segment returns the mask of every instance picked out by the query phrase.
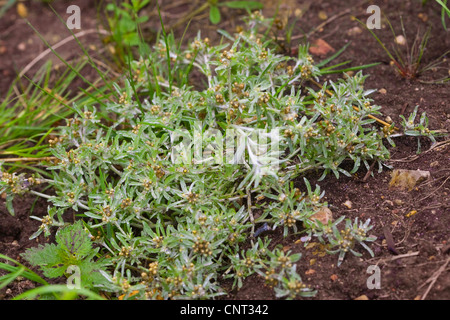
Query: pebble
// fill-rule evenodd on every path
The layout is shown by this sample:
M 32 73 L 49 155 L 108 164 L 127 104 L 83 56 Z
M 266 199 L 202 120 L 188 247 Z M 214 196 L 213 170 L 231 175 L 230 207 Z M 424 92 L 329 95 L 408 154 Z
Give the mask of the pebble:
M 403 35 L 399 35 L 395 38 L 395 42 L 398 44 L 404 46 L 402 45 L 406 45 L 406 40 L 404 36 Z
M 423 22 L 427 22 L 428 20 L 428 15 L 424 13 L 419 13 L 418 16 Z
M 382 94 L 386 94 L 387 92 L 388 91 L 384 88 L 383 88 L 378 91 L 378 92 Z
M 17 50 L 24 51 L 26 48 L 26 44 L 24 42 L 20 42 L 22 43 L 18 44 L 17 48 L 19 49 Z
M 357 26 L 356 26 L 352 28 L 347 31 L 347 35 L 350 36 L 355 36 L 362 33 L 363 32 L 362 29 Z

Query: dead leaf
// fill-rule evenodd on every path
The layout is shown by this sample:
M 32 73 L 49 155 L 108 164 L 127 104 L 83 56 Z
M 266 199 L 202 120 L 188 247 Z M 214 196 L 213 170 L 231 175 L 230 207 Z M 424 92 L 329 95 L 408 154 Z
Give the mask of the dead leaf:
M 316 259 L 310 259 L 310 264 L 311 266 L 315 264 L 316 263 Z
M 26 18 L 28 15 L 28 10 L 26 6 L 22 3 L 19 2 L 17 5 L 17 11 L 18 15 L 22 18 Z
M 321 207 L 315 214 L 308 218 L 312 221 L 316 220 L 320 221 L 323 225 L 327 225 L 329 221 L 333 221 L 332 212 L 328 207 L 323 206 L 325 207 Z
M 348 200 L 344 202 L 343 205 L 349 209 L 353 208 L 352 207 L 352 202 Z
M 410 212 L 406 214 L 407 219 L 408 218 L 416 214 L 417 212 L 417 210 L 411 210 Z
M 316 246 L 318 243 L 312 242 L 310 243 L 304 248 L 309 249 L 310 249 Z
M 132 291 L 129 295 L 129 297 L 131 297 L 139 293 L 139 291 L 137 290 Z M 126 295 L 127 294 L 124 294 L 118 297 L 119 300 L 123 300 Z
M 334 283 L 338 278 L 338 276 L 336 274 L 332 274 L 330 277 L 330 278 Z
M 335 52 L 335 49 L 328 44 L 325 40 L 321 39 L 316 39 L 312 44 L 309 49 L 310 53 L 319 56 L 325 56 L 329 53 L 331 52 Z
M 416 185 L 430 178 L 430 172 L 428 171 L 417 170 L 395 169 L 392 173 L 391 177 L 391 181 L 389 183 L 389 187 L 398 187 L 402 189 L 406 189 L 409 191 L 413 190 Z
M 306 275 L 311 275 L 315 273 L 315 270 L 314 269 L 310 269 L 306 271 L 305 274 Z
M 318 15 L 319 19 L 323 20 L 327 20 L 328 18 L 328 16 L 325 11 L 321 10 L 323 11 L 319 11 Z
M 362 295 L 358 297 L 353 300 L 369 300 L 367 296 L 366 295 Z

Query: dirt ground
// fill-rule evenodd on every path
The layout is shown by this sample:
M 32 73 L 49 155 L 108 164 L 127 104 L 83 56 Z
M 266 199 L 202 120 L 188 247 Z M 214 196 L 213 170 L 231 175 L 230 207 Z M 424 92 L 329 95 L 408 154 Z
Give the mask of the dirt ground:
M 388 187 L 392 172 L 385 168 L 381 174 L 375 169 L 373 176 L 367 176 L 363 168 L 352 179 L 344 176 L 337 180 L 331 175 L 321 182 L 313 172 L 308 177 L 312 183 L 317 183 L 326 193 L 326 199 L 335 219 L 342 215 L 364 219 L 371 218 L 375 227 L 371 232 L 379 238 L 371 246 L 375 254 L 373 259 L 367 252 L 360 258 L 348 255 L 340 267 L 336 267 L 337 255 L 323 255 L 317 246 L 306 250 L 294 235 L 283 239 L 281 231 L 270 234 L 272 246 L 280 244 L 294 253 L 302 253 L 297 269 L 304 282 L 318 289 L 317 300 L 349 300 L 364 296 L 371 300 L 450 299 L 449 261 L 450 257 L 450 144 L 446 138 L 437 139 L 441 144 L 434 149 L 428 140 L 420 139 L 422 153 L 417 154 L 417 139 L 412 137 L 395 138 L 396 148 L 390 147 L 391 159 L 388 164 L 395 169 L 427 170 L 432 174 L 430 178 L 409 192 Z M 450 71 L 450 56 L 446 56 L 445 69 L 431 70 L 418 79 L 406 80 L 396 74 L 386 54 L 366 29 L 357 30 L 358 22 L 350 18 L 352 14 L 364 22 L 368 17 L 366 10 L 371 2 L 327 0 L 306 1 L 282 0 L 280 14 L 291 13 L 291 19 L 302 10 L 293 30 L 292 49 L 303 39 L 305 34 L 310 33 L 309 43 L 321 38 L 336 50 L 350 42 L 349 47 L 334 63 L 352 59 L 352 66 L 378 62 L 382 64 L 364 71 L 368 76 L 365 89 L 377 89 L 371 98 L 382 107 L 383 118 L 389 116 L 397 124 L 401 114 L 406 116 L 419 106 L 419 113 L 426 112 L 430 120 L 430 128 L 450 132 L 450 84 L 424 84 L 419 81 L 438 77 Z M 376 2 L 397 31 L 400 32 L 400 17 L 402 17 L 408 39 L 412 39 L 419 29 L 424 32 L 428 24 L 432 25 L 431 35 L 423 60 L 424 66 L 450 49 L 450 31 L 446 32 L 441 24 L 439 6 L 430 3 L 422 8 L 420 1 L 385 1 Z M 14 77 L 15 71 L 24 67 L 46 48 L 12 8 L 0 21 L 0 97 L 5 92 Z M 39 223 L 29 218 L 31 207 L 34 215 L 41 216 L 46 213 L 47 203 L 43 200 L 28 196 L 15 200 L 16 216 L 12 217 L 6 211 L 4 201 L 0 199 L 0 253 L 16 258 L 27 248 L 51 239 L 38 238 L 32 241 L 27 239 L 37 228 Z M 31 2 L 28 20 L 55 43 L 68 36 L 52 13 L 39 2 Z M 246 279 L 241 290 L 230 290 L 225 299 L 268 300 L 275 299 L 273 290 L 264 285 L 264 280 L 255 275 Z M 180 1 L 179 5 L 164 4 L 161 9 L 163 18 L 168 24 L 180 18 L 195 2 Z M 200 27 L 203 34 L 214 40 L 216 27 L 209 24 L 207 16 L 201 15 L 192 22 L 185 37 L 194 37 Z M 96 9 L 92 1 L 77 1 L 82 10 L 82 29 L 96 28 Z M 34 286 L 31 282 L 21 281 L 11 285 L 0 293 L 0 299 L 8 299 Z M 370 276 L 367 270 L 372 264 L 380 267 L 381 289 L 368 289 L 367 280 Z M 220 28 L 232 30 L 240 23 L 234 11 L 224 11 Z M 394 38 L 385 20 L 380 30 L 374 31 L 389 46 Z M 80 53 L 72 43 L 61 49 L 69 60 Z M 274 1 L 266 0 L 264 14 L 271 15 L 274 11 Z M 93 35 L 82 39 L 87 43 L 101 45 L 97 37 Z M 62 14 L 67 6 L 64 0 L 55 4 L 55 9 Z M 394 250 L 388 248 L 386 236 L 392 235 Z M 182 35 L 184 26 L 175 29 L 175 35 Z M 224 288 L 230 288 L 230 282 L 223 281 Z M 343 205 L 348 199 L 352 208 Z M 318 61 L 324 57 L 313 56 Z M 416 214 L 407 216 L 414 209 Z M 302 188 L 300 179 L 296 184 Z

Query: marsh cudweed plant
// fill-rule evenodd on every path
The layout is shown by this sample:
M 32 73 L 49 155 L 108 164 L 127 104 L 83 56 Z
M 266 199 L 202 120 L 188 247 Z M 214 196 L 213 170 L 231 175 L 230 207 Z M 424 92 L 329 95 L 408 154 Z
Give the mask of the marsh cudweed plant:
M 305 45 L 299 48 L 297 58 L 277 54 L 270 40 L 261 36 L 271 21 L 257 12 L 246 18 L 247 28 L 234 34 L 222 33 L 227 40 L 216 46 L 199 34 L 185 49 L 179 49 L 172 36 L 162 37 L 147 57 L 131 62 L 131 75 L 120 84 L 115 84 L 116 99 L 107 103 L 107 110 L 93 106 L 74 106 L 76 113 L 59 131 L 58 140 L 50 147 L 57 160 L 47 167 L 52 177 L 36 177 L 32 181 L 23 176 L 2 172 L 0 190 L 11 195 L 29 191 L 49 199 L 51 207 L 35 236 L 43 232 L 49 234 L 52 226 L 66 225 L 73 210 L 83 219 L 93 245 L 101 250 L 96 254 L 110 264 L 99 271 L 107 281 L 97 284 L 97 288 L 127 298 L 169 299 L 211 298 L 225 293 L 219 284 L 222 279 L 231 277 L 238 288 L 250 274 L 258 274 L 282 297 L 308 296 L 315 293 L 300 278 L 296 270 L 301 255 L 285 253 L 279 248 L 268 250 L 269 239 L 262 233 L 255 239 L 254 230 L 263 225 L 270 229 L 282 228 L 284 235 L 300 231 L 308 239 L 318 238 L 331 253 L 338 253 L 341 264 L 347 251 L 358 255 L 361 248 L 371 251 L 366 243 L 375 240 L 369 235 L 370 221 L 358 222 L 342 217 L 325 225 L 310 218 L 323 206 L 323 191 L 300 178 L 309 170 L 321 170 L 323 179 L 329 174 L 351 176 L 361 167 L 378 161 L 380 170 L 389 153 L 383 142 L 392 133 L 392 128 L 380 128 L 369 115 L 379 115 L 379 107 L 368 97 L 371 91 L 363 88 L 365 76 L 359 73 L 352 77 L 329 83 L 319 90 L 306 87 L 309 79 L 319 80 L 320 72 Z M 56 195 L 44 195 L 31 188 L 36 181 L 49 184 Z M 205 138 L 194 146 L 190 140 L 197 135 Z M 252 246 L 244 251 L 241 246 L 249 240 Z M 344 163 L 353 163 L 350 172 L 343 168 Z M 192 73 L 196 76 L 195 86 L 189 83 Z M 326 94 L 326 87 L 334 90 L 333 97 Z M 261 209 L 258 218 L 251 213 L 254 209 Z M 415 131 L 412 124 L 410 130 L 430 135 L 426 130 Z M 190 161 L 175 161 L 181 157 Z M 263 139 L 256 132 L 264 132 Z M 345 220 L 344 230 L 339 224 Z M 244 137 L 239 144 L 237 136 Z

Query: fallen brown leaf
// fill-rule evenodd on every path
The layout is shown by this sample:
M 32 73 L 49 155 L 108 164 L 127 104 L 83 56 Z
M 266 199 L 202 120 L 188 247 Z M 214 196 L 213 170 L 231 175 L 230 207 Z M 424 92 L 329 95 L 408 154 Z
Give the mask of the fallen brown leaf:
M 313 42 L 309 49 L 310 53 L 319 56 L 325 56 L 329 53 L 331 52 L 335 52 L 335 49 L 328 44 L 325 40 L 319 38 Z
M 311 275 L 315 273 L 315 270 L 314 269 L 310 269 L 306 271 L 305 274 L 307 275 Z

